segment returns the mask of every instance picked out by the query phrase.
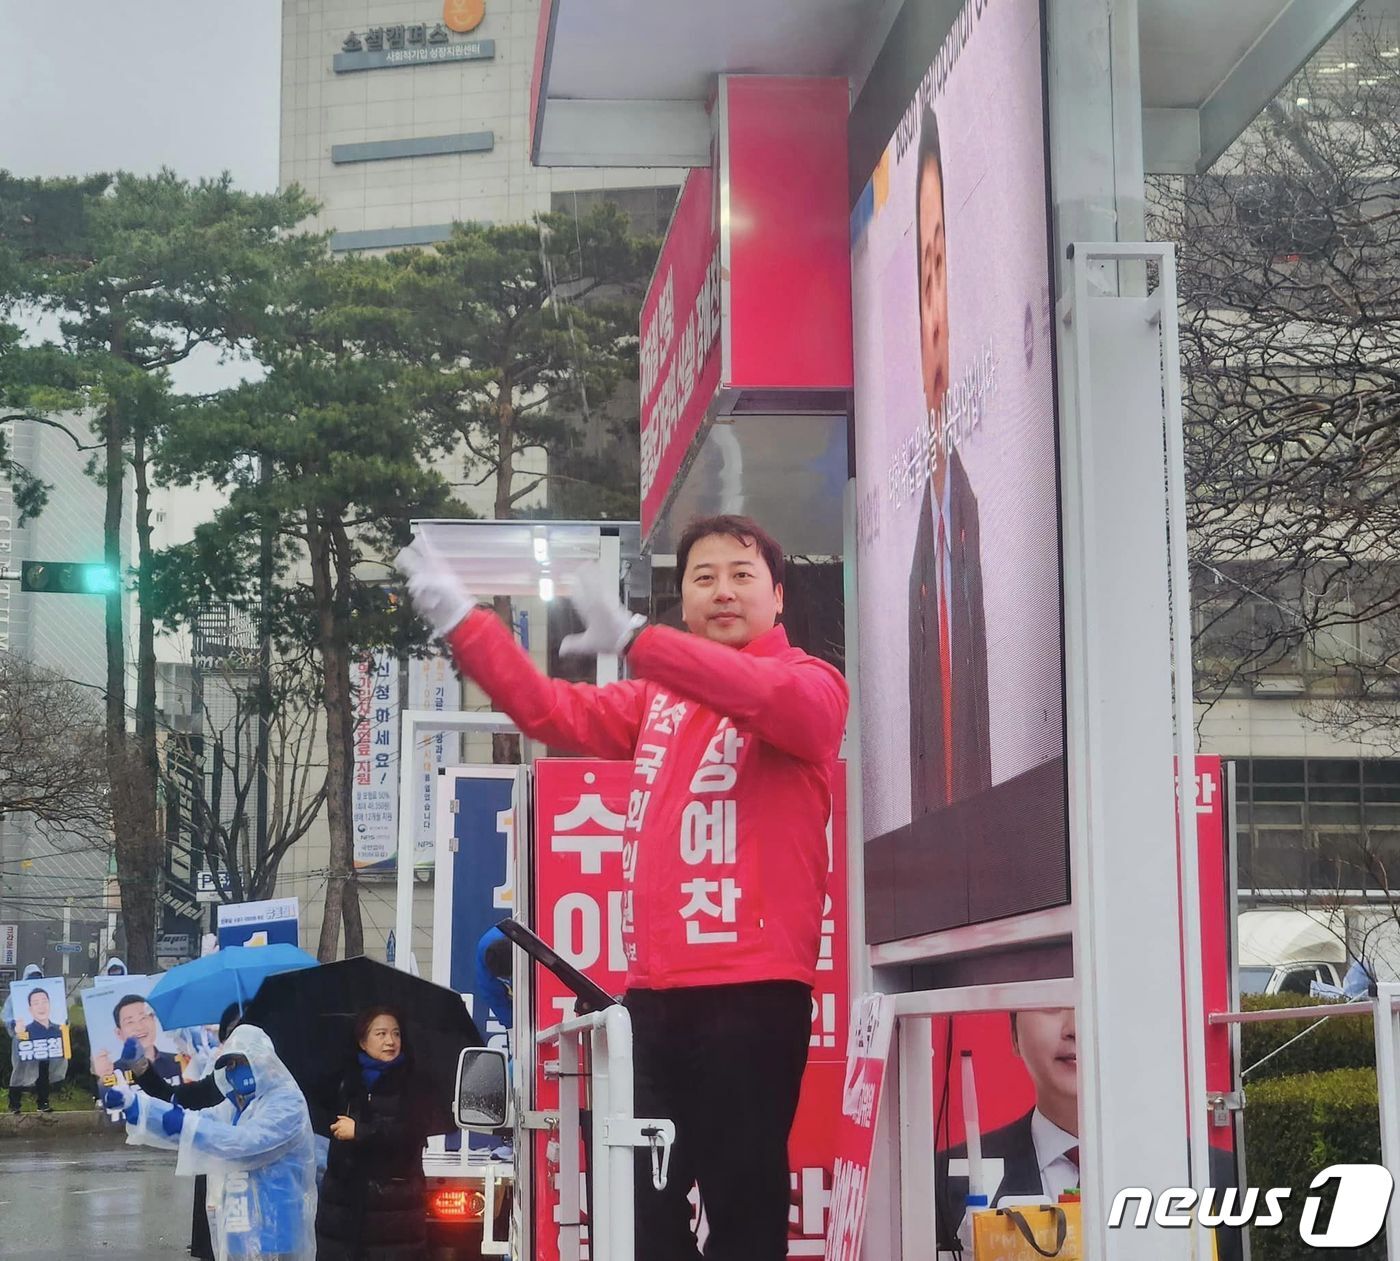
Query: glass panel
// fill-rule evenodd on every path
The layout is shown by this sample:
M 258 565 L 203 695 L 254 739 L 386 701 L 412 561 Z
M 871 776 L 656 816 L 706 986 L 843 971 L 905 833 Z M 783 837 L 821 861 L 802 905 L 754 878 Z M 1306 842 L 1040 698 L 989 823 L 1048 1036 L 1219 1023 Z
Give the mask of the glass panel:
M 1304 782 L 1304 759 L 1255 759 L 1253 764 L 1255 785 L 1265 783 L 1272 784 L 1300 784 Z
M 1360 784 L 1319 785 L 1313 784 L 1308 786 L 1308 795 L 1310 802 L 1358 802 L 1360 798 Z
M 1305 790 L 1303 784 L 1261 783 L 1256 781 L 1253 787 L 1253 798 L 1255 802 L 1268 801 L 1295 801 L 1300 802 L 1304 800 Z
M 1360 782 L 1360 762 L 1350 759 L 1309 759 L 1307 763 L 1307 771 L 1309 782 L 1313 784 L 1352 784 Z
M 1271 967 L 1251 967 L 1239 968 L 1239 988 L 1241 995 L 1265 993 L 1274 971 Z
M 1300 831 L 1266 830 L 1258 831 L 1253 849 L 1252 888 L 1300 888 L 1309 886 L 1311 853 Z
M 1252 808 L 1253 821 L 1257 824 L 1293 825 L 1302 828 L 1303 808 L 1301 804 L 1256 804 Z
M 1364 763 L 1364 773 L 1367 784 L 1391 784 L 1400 785 L 1400 758 L 1391 760 L 1369 760 Z
M 1318 976 L 1315 968 L 1300 968 L 1289 971 L 1280 984 L 1278 992 L 1284 994 L 1293 994 L 1307 996 L 1310 992 L 1311 982 Z

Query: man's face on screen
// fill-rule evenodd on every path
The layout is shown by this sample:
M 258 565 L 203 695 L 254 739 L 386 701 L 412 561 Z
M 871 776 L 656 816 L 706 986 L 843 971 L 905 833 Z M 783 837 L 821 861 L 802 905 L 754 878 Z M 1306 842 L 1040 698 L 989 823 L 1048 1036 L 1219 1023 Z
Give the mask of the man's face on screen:
M 920 170 L 918 186 L 918 270 L 920 317 L 920 344 L 922 379 L 926 406 L 931 414 L 939 411 L 949 383 L 947 268 L 942 175 L 939 167 L 933 160 L 926 160 Z
M 699 538 L 690 549 L 682 582 L 682 617 L 690 632 L 735 647 L 742 647 L 772 629 L 783 606 L 783 588 L 777 583 L 754 542 L 744 543 L 728 535 L 720 534 Z
M 1064 1121 L 1077 1117 L 1078 1093 L 1076 1019 L 1072 1008 L 1032 1011 L 1021 1011 L 1016 1014 L 1014 1046 L 1034 1084 L 1038 1107 L 1049 1119 L 1074 1133 L 1078 1126 Z

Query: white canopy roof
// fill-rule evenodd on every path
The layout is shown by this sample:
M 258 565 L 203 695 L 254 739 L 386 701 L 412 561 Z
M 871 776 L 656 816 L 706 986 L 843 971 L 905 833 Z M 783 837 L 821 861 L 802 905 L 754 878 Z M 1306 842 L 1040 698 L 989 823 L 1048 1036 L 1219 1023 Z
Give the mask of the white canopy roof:
M 882 36 L 898 7 L 897 0 L 674 0 L 551 0 L 542 26 L 533 158 L 541 166 L 690 166 L 710 163 L 710 130 L 706 106 L 721 72 L 861 76 L 872 39 Z M 1151 172 L 1186 172 L 1207 168 L 1358 5 L 1360 0 L 1137 0 L 1146 168 Z
M 1244 912 L 1239 916 L 1239 966 L 1276 966 L 1280 964 L 1307 962 L 1345 962 L 1346 953 L 1341 936 L 1341 925 L 1335 933 L 1318 919 L 1302 911 L 1286 910 L 1258 910 Z

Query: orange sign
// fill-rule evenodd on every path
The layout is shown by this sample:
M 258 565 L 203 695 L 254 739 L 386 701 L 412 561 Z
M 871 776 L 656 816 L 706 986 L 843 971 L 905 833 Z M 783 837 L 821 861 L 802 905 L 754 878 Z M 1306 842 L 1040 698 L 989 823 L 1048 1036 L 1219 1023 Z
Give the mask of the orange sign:
M 485 0 L 444 0 L 443 15 L 445 25 L 454 32 L 463 33 L 470 32 L 480 25 L 485 15 Z

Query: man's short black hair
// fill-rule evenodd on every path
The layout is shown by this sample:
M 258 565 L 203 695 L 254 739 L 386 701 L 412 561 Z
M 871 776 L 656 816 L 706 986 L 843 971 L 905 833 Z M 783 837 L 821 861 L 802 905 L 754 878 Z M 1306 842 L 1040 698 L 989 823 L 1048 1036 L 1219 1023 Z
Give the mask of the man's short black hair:
M 943 164 L 940 138 L 936 116 L 931 106 L 926 106 L 923 111 L 915 180 L 916 202 L 915 224 L 916 238 L 916 262 L 920 267 L 922 258 L 921 218 L 918 212 L 918 201 L 922 193 L 922 183 L 926 164 L 931 164 L 936 168 L 939 178 L 940 210 L 941 216 L 945 210 Z
M 745 546 L 754 545 L 767 565 L 775 586 L 782 583 L 784 578 L 784 553 L 777 541 L 749 517 L 731 514 L 713 516 L 693 519 L 686 527 L 677 545 L 676 556 L 676 580 L 678 590 L 682 585 L 690 552 L 695 544 L 703 538 L 718 535 L 731 537 Z
M 146 999 L 140 995 L 128 994 L 120 999 L 113 1009 L 114 1026 L 120 1028 L 120 1015 L 125 1007 L 138 1003 L 146 1003 Z
M 30 991 L 27 999 L 27 1003 L 32 1010 L 33 1004 L 33 1000 L 35 996 L 41 994 L 52 1003 L 51 995 L 42 987 L 35 987 Z

